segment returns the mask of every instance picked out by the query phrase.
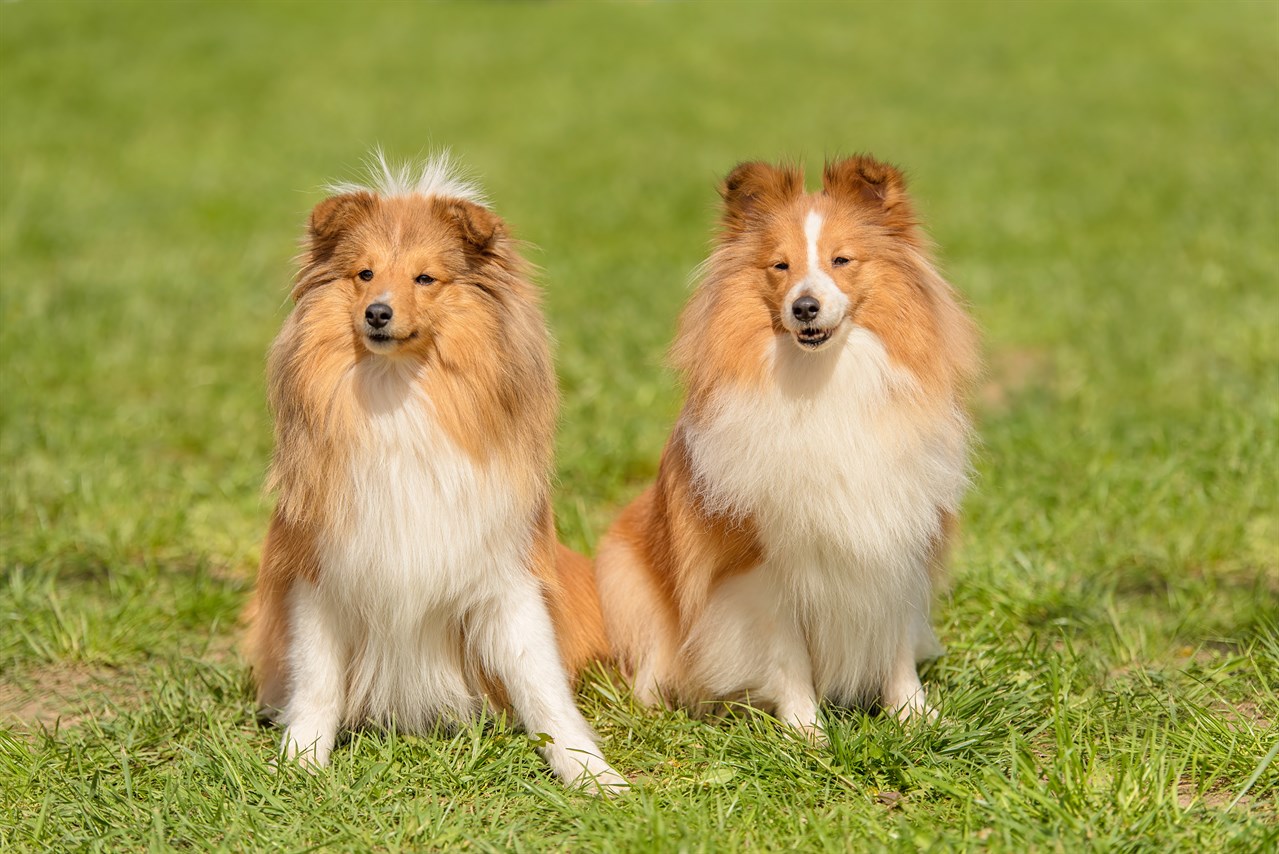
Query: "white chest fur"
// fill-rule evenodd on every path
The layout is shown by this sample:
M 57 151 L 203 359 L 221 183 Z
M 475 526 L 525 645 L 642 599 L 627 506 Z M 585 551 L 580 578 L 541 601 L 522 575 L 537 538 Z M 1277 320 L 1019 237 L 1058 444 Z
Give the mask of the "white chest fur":
M 958 411 L 922 422 L 910 406 L 896 402 L 915 382 L 907 373 L 891 364 L 881 342 L 871 332 L 854 327 L 841 345 L 815 355 L 799 351 L 786 336 L 779 336 L 772 354 L 774 383 L 763 391 L 723 391 L 717 396 L 711 416 L 686 428 L 699 490 L 712 506 L 721 511 L 754 513 L 768 550 L 851 553 L 873 563 L 894 563 L 902 551 L 924 546 L 938 533 L 938 509 L 955 510 L 967 483 L 966 424 Z
M 530 540 L 531 508 L 517 508 L 513 491 L 491 470 L 472 461 L 439 426 L 416 383 L 369 360 L 376 367 L 354 374 L 355 394 L 361 408 L 361 429 L 343 470 L 332 472 L 342 509 L 336 525 L 321 538 L 319 579 L 313 605 L 321 608 L 348 663 L 345 720 L 369 718 L 411 729 L 427 728 L 439 714 L 467 715 L 477 706 L 479 693 L 463 663 L 462 626 L 468 610 L 494 596 L 524 569 Z
M 878 337 L 855 326 L 828 350 L 815 354 L 800 352 L 787 335 L 776 338 L 771 354 L 774 383 L 764 390 L 725 390 L 719 394 L 708 417 L 684 425 L 699 493 L 719 512 L 748 513 L 755 517 L 765 554 L 764 565 L 739 580 L 727 583 L 711 613 L 745 597 L 797 619 L 809 648 L 818 691 L 853 698 L 880 680 L 904 632 L 926 629 L 930 589 L 927 560 L 941 525 L 939 510 L 955 511 L 967 483 L 967 423 L 958 410 L 924 420 L 908 401 L 915 379 L 891 363 Z

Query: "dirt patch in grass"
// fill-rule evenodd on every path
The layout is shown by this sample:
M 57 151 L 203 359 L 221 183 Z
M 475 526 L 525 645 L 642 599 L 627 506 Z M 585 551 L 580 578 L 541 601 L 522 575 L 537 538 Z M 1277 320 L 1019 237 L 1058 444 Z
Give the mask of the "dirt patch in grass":
M 1183 778 L 1179 782 L 1177 792 L 1177 801 L 1180 808 L 1188 809 L 1198 801 L 1211 808 L 1220 809 L 1228 806 L 1233 799 L 1232 795 L 1228 792 L 1218 789 L 1211 790 L 1200 797 L 1197 784 L 1192 780 Z
M 145 701 L 137 672 L 128 669 L 77 664 L 38 667 L 0 685 L 0 724 L 14 725 L 20 730 L 75 726 L 89 717 L 113 717 L 120 707 L 135 706 Z
M 1022 390 L 1035 383 L 1045 381 L 1050 373 L 1050 365 L 1047 352 L 1041 349 L 1024 347 L 1009 349 L 991 357 L 987 367 L 985 380 L 978 391 L 977 398 L 983 409 L 1002 412 L 1008 408 L 1012 399 Z
M 1213 708 L 1221 713 L 1233 727 L 1238 728 L 1241 723 L 1245 723 L 1253 728 L 1260 730 L 1269 730 L 1272 724 L 1267 718 L 1264 711 L 1256 701 L 1245 700 L 1235 703 L 1217 702 L 1213 704 Z
M 1210 790 L 1201 795 L 1198 791 L 1198 785 L 1192 780 L 1184 778 L 1179 781 L 1177 792 L 1177 803 L 1183 810 L 1188 809 L 1197 803 L 1214 810 L 1225 810 L 1230 808 L 1238 794 L 1237 790 L 1218 784 L 1214 785 Z M 1274 816 L 1276 811 L 1273 804 L 1269 804 L 1264 800 L 1257 800 L 1251 792 L 1242 797 L 1233 809 L 1239 811 L 1250 811 L 1256 809 L 1264 815 Z

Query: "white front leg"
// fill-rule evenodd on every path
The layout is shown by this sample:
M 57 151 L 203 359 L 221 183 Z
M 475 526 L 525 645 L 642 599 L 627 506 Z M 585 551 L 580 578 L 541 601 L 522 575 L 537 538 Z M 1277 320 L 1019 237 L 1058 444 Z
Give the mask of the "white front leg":
M 688 643 L 694 680 L 712 697 L 732 697 L 746 693 L 751 701 L 773 709 L 777 718 L 818 743 L 825 741 L 818 714 L 819 705 L 807 643 L 795 611 L 786 600 L 776 577 L 767 567 L 762 567 L 726 580 L 715 589 Z
M 612 792 L 628 786 L 627 781 L 602 759 L 594 734 L 576 706 L 559 654 L 551 621 L 540 588 L 531 577 L 511 585 L 474 613 L 471 626 L 474 648 L 489 671 L 501 679 L 517 717 L 531 736 L 544 732 L 552 740 L 539 749 L 554 772 L 567 783 L 598 791 Z
M 299 578 L 290 594 L 290 621 L 288 661 L 291 692 L 282 720 L 286 727 L 281 746 L 281 755 L 310 769 L 327 765 L 336 737 L 345 702 L 345 651 L 316 586 Z
M 927 705 L 924 689 L 919 679 L 916 664 L 921 649 L 939 648 L 925 614 L 912 617 L 902 631 L 882 693 L 882 703 L 885 710 L 893 713 L 902 721 L 920 717 L 935 718 L 937 713 Z M 931 647 L 927 644 L 931 639 Z

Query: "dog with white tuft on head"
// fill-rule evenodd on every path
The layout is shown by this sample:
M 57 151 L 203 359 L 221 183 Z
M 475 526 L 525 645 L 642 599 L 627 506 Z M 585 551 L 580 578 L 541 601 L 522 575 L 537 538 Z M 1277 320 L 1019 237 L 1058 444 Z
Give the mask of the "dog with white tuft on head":
M 444 158 L 428 162 L 418 175 L 389 168 L 379 155 L 373 186 L 344 185 L 313 209 L 294 292 L 295 305 L 271 349 L 268 372 L 276 442 L 268 486 L 278 495 L 251 607 L 251 654 L 261 706 L 284 726 L 282 755 L 310 767 L 326 765 L 339 730 L 368 722 L 418 732 L 473 717 L 485 706 L 511 711 L 531 733 L 548 735 L 540 749 L 555 773 L 568 783 L 611 792 L 627 784 L 605 761 L 571 694 L 571 675 L 607 650 L 589 562 L 556 542 L 549 488 L 558 395 L 537 291 L 507 226 Z

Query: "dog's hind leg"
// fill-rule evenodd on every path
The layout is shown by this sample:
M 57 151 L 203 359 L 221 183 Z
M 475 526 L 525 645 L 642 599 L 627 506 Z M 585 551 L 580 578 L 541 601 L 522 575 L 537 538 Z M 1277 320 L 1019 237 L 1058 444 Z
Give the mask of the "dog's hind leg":
M 604 620 L 612 650 L 638 701 L 647 706 L 666 706 L 666 693 L 672 691 L 676 679 L 679 630 L 671 605 L 657 588 L 649 568 L 644 565 L 632 546 L 611 534 L 600 542 L 596 564 L 597 584 Z

